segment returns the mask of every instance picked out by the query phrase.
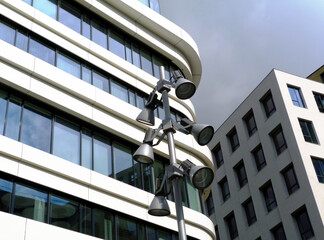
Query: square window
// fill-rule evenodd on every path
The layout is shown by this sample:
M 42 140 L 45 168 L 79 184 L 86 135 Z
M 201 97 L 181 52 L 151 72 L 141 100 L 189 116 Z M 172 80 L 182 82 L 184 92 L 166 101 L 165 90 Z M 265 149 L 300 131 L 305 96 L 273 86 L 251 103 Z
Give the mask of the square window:
M 291 164 L 281 172 L 285 180 L 286 186 L 289 194 L 291 194 L 297 190 L 299 189 L 299 183 L 298 183 L 296 175 L 294 169 L 293 165 Z
M 272 137 L 276 150 L 276 151 L 278 155 L 284 151 L 287 147 L 287 146 L 282 130 L 281 126 L 277 127 L 276 126 L 275 130 L 270 133 L 271 138 Z
M 320 112 L 324 113 L 324 95 L 317 93 L 313 93 L 316 103 Z
M 272 96 L 271 92 L 269 90 L 269 92 L 265 94 L 265 96 L 260 99 L 262 100 L 260 100 L 263 105 L 267 118 L 269 118 L 276 110 L 274 102 Z
M 240 146 L 238 137 L 235 127 L 227 134 L 227 136 L 229 140 L 231 145 L 232 151 L 233 152 Z
M 318 180 L 320 183 L 324 183 L 324 160 L 322 159 L 312 157 L 312 160 L 314 168 L 318 178 Z
M 222 165 L 223 165 L 224 162 L 221 148 L 220 143 L 218 143 L 214 149 L 213 148 L 212 153 L 215 159 L 216 165 L 218 168 Z
M 246 173 L 244 163 L 242 159 L 234 168 L 234 169 L 236 173 L 240 188 L 242 188 L 244 185 L 248 183 L 248 179 Z
M 245 201 L 242 205 L 245 211 L 246 216 L 247 220 L 249 226 L 253 224 L 253 223 L 257 221 L 257 220 L 254 207 L 253 203 L 251 198 L 249 198 L 249 199 Z
M 252 152 L 252 154 L 253 154 L 257 169 L 259 171 L 264 167 L 266 166 L 266 162 L 265 158 L 261 144 L 257 146 Z
M 251 109 L 243 118 L 244 121 L 246 125 L 248 132 L 249 136 L 252 136 L 257 130 L 257 128 L 253 112 Z
M 275 196 L 271 182 L 269 182 L 260 188 L 260 190 L 263 194 L 265 202 L 268 212 L 269 212 L 278 206 L 277 205 L 277 204 Z
M 300 88 L 289 86 L 288 87 L 288 88 L 292 101 L 295 106 L 304 107 L 305 107 L 301 94 Z
M 236 239 L 234 238 L 238 237 L 238 232 L 235 218 L 234 213 L 235 212 L 231 212 L 231 213 L 227 215 L 224 219 L 227 225 L 230 237 L 231 240 Z
M 271 230 L 272 234 L 274 238 L 274 240 L 285 240 L 287 239 L 285 233 L 282 223 L 279 224 L 272 229 Z
M 220 187 L 222 194 L 224 203 L 227 199 L 231 198 L 230 197 L 230 192 L 227 179 L 226 177 L 224 178 L 218 183 Z
M 314 234 L 310 220 L 305 206 L 303 206 L 303 207 L 292 214 L 294 218 L 297 223 L 301 237 L 304 240 L 310 239 L 311 238 L 315 235 Z
M 299 123 L 304 137 L 305 141 L 317 144 L 318 143 L 315 132 L 313 126 L 312 122 L 300 119 L 299 118 Z

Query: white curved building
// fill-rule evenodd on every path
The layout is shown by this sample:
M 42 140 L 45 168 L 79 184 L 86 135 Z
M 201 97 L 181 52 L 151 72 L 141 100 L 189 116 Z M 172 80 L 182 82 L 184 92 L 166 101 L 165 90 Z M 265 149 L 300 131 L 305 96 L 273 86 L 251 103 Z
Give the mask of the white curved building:
M 168 165 L 168 148 L 165 140 L 154 148 L 155 160 L 153 166 L 142 165 L 133 160 L 132 155 L 143 140 L 146 127 L 135 120 L 143 107 L 148 96 L 159 79 L 159 66 L 164 65 L 166 77 L 170 77 L 170 71 L 180 69 L 186 78 L 199 85 L 202 68 L 196 44 L 186 32 L 139 1 L 126 0 L 0 0 L 0 227 L 0 239 L 56 239 L 177 239 L 177 224 L 174 204 L 170 195 L 171 216 L 165 217 L 155 217 L 148 215 L 147 210 L 153 197 L 155 178 L 164 173 L 164 167 Z M 203 214 L 204 201 L 208 196 L 208 190 L 200 197 L 197 190 L 187 181 L 182 182 L 182 194 L 188 239 L 216 239 L 213 222 Z M 191 135 L 175 133 L 175 143 L 178 162 L 188 159 L 198 165 L 213 166 L 209 149 L 199 146 Z M 196 120 L 193 104 L 188 100 L 178 100 L 173 90 L 169 93 L 172 116 L 177 120 L 185 117 Z M 156 126 L 162 122 L 164 108 L 160 107 L 156 112 Z M 156 2 L 151 0 L 151 7 L 157 9 Z

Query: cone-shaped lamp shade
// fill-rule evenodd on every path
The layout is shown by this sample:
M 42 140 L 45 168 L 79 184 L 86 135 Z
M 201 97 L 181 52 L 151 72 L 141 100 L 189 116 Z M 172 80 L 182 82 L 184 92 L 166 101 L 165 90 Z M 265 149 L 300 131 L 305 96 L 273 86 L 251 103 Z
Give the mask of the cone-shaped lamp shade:
M 189 173 L 190 180 L 192 184 L 193 184 L 195 188 L 202 190 L 206 188 L 213 182 L 214 176 L 212 169 L 206 166 L 192 166 Z
M 149 108 L 145 107 L 140 113 L 136 119 L 139 122 L 150 126 L 154 126 L 155 125 L 154 110 Z
M 214 133 L 214 128 L 211 126 L 203 124 L 193 124 L 192 128 L 191 133 L 194 137 L 198 143 L 198 144 L 202 146 L 208 144 L 212 138 Z
M 136 151 L 133 155 L 134 160 L 135 160 L 138 162 L 145 164 L 152 164 L 154 161 L 154 156 L 153 149 L 151 145 L 147 143 L 143 143 Z
M 182 78 L 179 78 L 176 83 L 175 86 L 175 90 L 176 96 L 180 99 L 187 99 L 191 98 L 194 94 L 196 90 L 196 86 L 190 81 L 186 79 Z
M 167 201 L 164 196 L 155 196 L 152 201 L 149 208 L 148 212 L 150 215 L 157 216 L 166 216 L 170 214 L 170 210 Z

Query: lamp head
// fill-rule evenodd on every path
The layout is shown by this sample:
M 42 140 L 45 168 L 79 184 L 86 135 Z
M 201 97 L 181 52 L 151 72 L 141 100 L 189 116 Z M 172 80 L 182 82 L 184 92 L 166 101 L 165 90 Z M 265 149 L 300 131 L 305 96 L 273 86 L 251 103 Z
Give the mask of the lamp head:
M 176 96 L 180 99 L 187 99 L 191 98 L 194 94 L 196 90 L 196 86 L 190 81 L 184 78 L 180 70 L 177 70 L 172 72 L 172 75 L 175 81 L 175 86 L 174 84 Z
M 198 124 L 194 123 L 191 130 L 191 134 L 192 134 L 199 145 L 203 146 L 209 143 L 213 137 L 214 132 L 214 128 L 212 126 L 203 124 Z
M 134 160 L 135 160 L 140 163 L 147 164 L 152 164 L 154 161 L 154 156 L 153 149 L 151 145 L 147 143 L 143 143 L 136 151 L 133 155 Z
M 149 108 L 145 106 L 143 110 L 140 113 L 136 119 L 136 121 L 150 126 L 154 126 L 155 124 L 154 109 Z
M 170 209 L 168 204 L 167 201 L 164 196 L 159 195 L 154 197 L 150 205 L 148 212 L 150 215 L 157 216 L 168 216 L 170 213 Z

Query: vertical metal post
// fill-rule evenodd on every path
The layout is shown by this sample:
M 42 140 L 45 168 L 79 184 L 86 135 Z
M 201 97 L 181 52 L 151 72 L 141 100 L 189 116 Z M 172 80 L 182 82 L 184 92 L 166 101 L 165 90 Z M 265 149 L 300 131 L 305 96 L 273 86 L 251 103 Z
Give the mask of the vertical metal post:
M 179 178 L 174 178 L 172 181 L 173 190 L 176 210 L 177 219 L 179 236 L 179 240 L 187 240 L 185 225 L 183 210 Z M 166 133 L 167 137 L 168 147 L 169 151 L 170 165 L 172 165 L 176 164 L 176 156 L 174 140 L 173 132 L 171 131 L 170 131 Z M 171 120 L 170 106 L 169 104 L 168 91 L 164 90 L 162 93 L 163 105 L 165 113 L 165 120 Z M 164 67 L 160 66 L 160 78 L 163 79 L 165 78 L 164 73 Z

